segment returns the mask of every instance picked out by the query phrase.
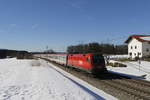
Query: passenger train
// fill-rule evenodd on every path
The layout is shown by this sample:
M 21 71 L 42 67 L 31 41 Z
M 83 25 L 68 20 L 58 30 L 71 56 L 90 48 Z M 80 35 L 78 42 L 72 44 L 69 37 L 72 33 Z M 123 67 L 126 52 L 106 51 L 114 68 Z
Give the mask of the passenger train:
M 38 57 L 46 59 L 57 63 L 62 65 L 71 67 L 86 71 L 86 72 L 91 73 L 95 75 L 100 74 L 107 71 L 105 64 L 105 61 L 103 55 L 99 54 L 89 53 L 87 54 L 35 54 L 32 56 L 37 57 Z

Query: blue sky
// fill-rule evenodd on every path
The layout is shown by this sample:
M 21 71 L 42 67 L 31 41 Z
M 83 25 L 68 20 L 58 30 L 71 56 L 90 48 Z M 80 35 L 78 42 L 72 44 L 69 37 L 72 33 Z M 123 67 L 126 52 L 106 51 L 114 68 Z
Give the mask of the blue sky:
M 15 49 L 19 50 L 40 51 L 45 50 L 47 46 L 57 51 L 64 51 L 67 46 L 81 43 L 96 42 L 103 43 L 107 43 L 122 44 L 126 40 L 129 35 L 134 34 L 150 34 L 150 0 L 0 0 L 0 48 Z

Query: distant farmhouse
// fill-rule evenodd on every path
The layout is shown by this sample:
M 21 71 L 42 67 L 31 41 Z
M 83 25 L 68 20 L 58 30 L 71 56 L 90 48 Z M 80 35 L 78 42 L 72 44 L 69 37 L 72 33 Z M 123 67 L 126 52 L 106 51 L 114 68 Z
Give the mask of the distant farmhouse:
M 130 35 L 132 36 L 128 36 L 130 37 L 124 42 L 128 44 L 128 56 L 131 58 L 140 57 L 138 58 L 145 57 L 149 56 L 150 58 L 150 35 Z

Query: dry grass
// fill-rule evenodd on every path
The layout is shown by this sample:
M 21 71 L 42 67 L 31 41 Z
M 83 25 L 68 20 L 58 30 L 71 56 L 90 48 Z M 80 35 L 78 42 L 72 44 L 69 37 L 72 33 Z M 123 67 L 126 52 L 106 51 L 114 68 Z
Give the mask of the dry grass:
M 31 62 L 31 66 L 37 67 L 42 65 L 41 64 L 40 61 L 36 60 L 34 60 Z
M 127 65 L 121 63 L 115 62 L 116 63 L 111 63 L 107 64 L 107 66 L 118 67 L 127 67 Z

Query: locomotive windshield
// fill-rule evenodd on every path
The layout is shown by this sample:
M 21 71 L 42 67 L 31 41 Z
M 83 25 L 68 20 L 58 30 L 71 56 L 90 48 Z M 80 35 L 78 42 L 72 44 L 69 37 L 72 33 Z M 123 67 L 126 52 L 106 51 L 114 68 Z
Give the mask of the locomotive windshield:
M 102 55 L 94 55 L 93 58 L 93 63 L 100 64 L 105 63 L 104 58 Z

